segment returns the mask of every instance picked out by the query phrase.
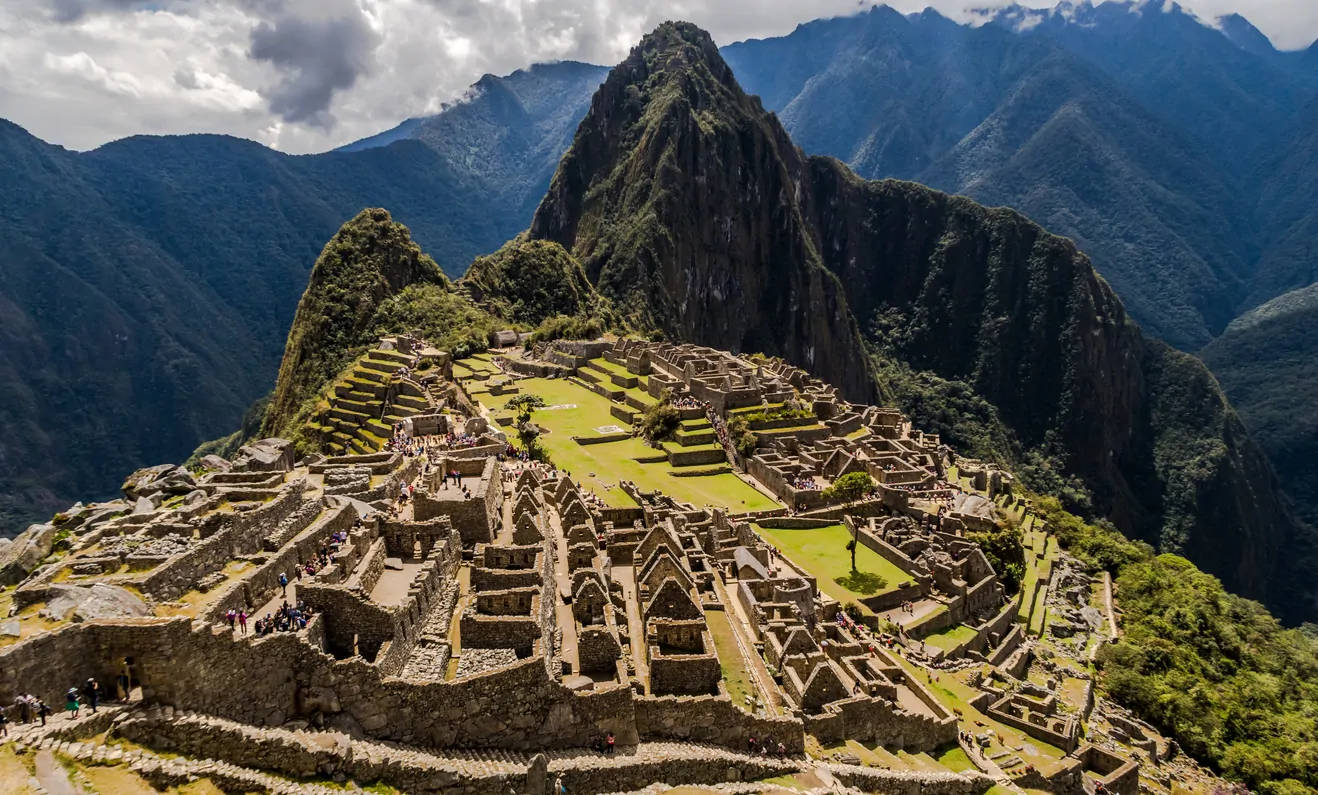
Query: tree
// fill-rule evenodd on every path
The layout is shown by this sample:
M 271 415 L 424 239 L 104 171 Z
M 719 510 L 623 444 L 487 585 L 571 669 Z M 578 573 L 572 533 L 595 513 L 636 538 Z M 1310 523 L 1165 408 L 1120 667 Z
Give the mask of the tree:
M 833 484 L 823 491 L 823 496 L 827 499 L 845 502 L 853 502 L 875 491 L 875 483 L 867 472 L 849 472 L 836 479 Z
M 661 393 L 659 401 L 646 409 L 642 417 L 641 428 L 643 436 L 654 445 L 672 438 L 680 424 L 681 420 L 679 412 L 672 404 L 671 390 L 665 389 Z
M 751 457 L 755 452 L 758 446 L 758 438 L 754 432 L 750 430 L 748 421 L 743 416 L 736 416 L 729 421 L 727 428 L 732 443 L 736 451 L 743 459 Z
M 850 554 L 851 571 L 856 573 L 857 569 L 856 563 L 857 539 L 853 536 L 847 544 L 846 547 Z
M 538 444 L 539 428 L 532 421 L 532 416 L 535 409 L 544 407 L 546 404 L 542 397 L 529 393 L 519 395 L 507 402 L 506 406 L 517 411 L 516 425 L 518 432 L 518 437 L 524 449 L 535 458 L 540 458 L 542 454 Z

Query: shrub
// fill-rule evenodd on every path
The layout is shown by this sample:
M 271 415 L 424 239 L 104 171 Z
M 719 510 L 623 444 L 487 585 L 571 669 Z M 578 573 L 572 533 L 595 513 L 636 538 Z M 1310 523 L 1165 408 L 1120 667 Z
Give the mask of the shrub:
M 680 424 L 681 420 L 678 410 L 672 405 L 671 390 L 666 389 L 661 393 L 660 400 L 646 409 L 642 416 L 641 425 L 642 436 L 653 444 L 672 439 Z
M 843 502 L 854 502 L 875 491 L 875 483 L 869 474 L 864 472 L 849 472 L 836 479 L 833 484 L 823 491 L 823 496 L 827 499 Z

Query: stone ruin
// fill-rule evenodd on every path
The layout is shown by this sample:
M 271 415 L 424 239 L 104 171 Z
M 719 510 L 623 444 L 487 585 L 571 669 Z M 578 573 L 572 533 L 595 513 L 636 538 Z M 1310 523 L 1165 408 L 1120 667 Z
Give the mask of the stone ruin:
M 464 448 L 428 447 L 422 455 L 341 447 L 331 455 L 295 460 L 291 443 L 276 439 L 251 442 L 230 461 L 209 457 L 198 470 L 152 466 L 125 481 L 123 499 L 73 507 L 0 549 L 0 574 L 12 585 L 19 640 L 0 648 L 0 704 L 31 691 L 51 701 L 89 675 L 113 685 L 109 700 L 123 705 L 78 737 L 108 728 L 144 747 L 135 758 L 161 782 L 192 768 L 153 759 L 165 752 L 220 761 L 232 788 L 277 791 L 268 774 L 302 779 L 309 792 L 325 776 L 377 781 L 410 792 L 542 791 L 558 775 L 572 791 L 639 789 L 655 782 L 706 784 L 816 770 L 858 789 L 980 794 L 993 782 L 979 773 L 881 771 L 804 756 L 808 737 L 827 747 L 850 740 L 895 751 L 936 752 L 960 740 L 958 717 L 912 669 L 925 658 L 900 659 L 879 628 L 850 620 L 811 576 L 764 540 L 749 519 L 792 521 L 796 518 L 735 516 L 620 485 L 637 507 L 606 507 L 558 470 L 500 459 L 505 446 L 452 377 L 447 357 L 426 387 L 431 429 L 470 429 Z M 993 521 L 992 509 L 945 496 L 946 447 L 892 410 L 848 404 L 830 387 L 779 361 L 747 359 L 696 346 L 623 341 L 554 342 L 525 360 L 571 373 L 599 357 L 699 403 L 717 430 L 738 411 L 761 417 L 771 405 L 799 405 L 793 416 L 752 422 L 760 446 L 750 460 L 726 459 L 783 501 L 783 512 L 828 509 L 804 483 L 826 485 L 847 472 L 868 472 L 880 486 L 872 500 L 831 518 L 910 576 L 870 606 L 878 612 L 917 598 L 940 603 L 945 622 L 973 624 L 977 640 L 963 652 L 997 660 L 1001 683 L 1035 664 L 1003 609 L 1002 588 L 982 551 L 963 534 Z M 996 718 L 1053 740 L 1121 792 L 1132 769 L 1112 750 L 1077 743 L 1079 719 L 1015 684 L 982 705 Z M 252 623 L 297 612 L 285 627 L 257 634 Z M 610 736 L 628 752 L 609 759 L 590 752 Z M 782 745 L 787 756 L 748 754 L 752 741 Z M 1056 576 L 1058 598 L 1069 598 L 1072 575 L 1063 567 Z M 34 635 L 27 611 L 60 625 Z M 227 622 L 231 611 L 248 615 L 248 631 Z M 741 692 L 729 691 L 729 671 L 742 672 Z M 414 340 L 379 351 L 425 350 Z M 987 467 L 979 476 L 1008 487 Z M 913 637 L 938 626 L 912 625 Z

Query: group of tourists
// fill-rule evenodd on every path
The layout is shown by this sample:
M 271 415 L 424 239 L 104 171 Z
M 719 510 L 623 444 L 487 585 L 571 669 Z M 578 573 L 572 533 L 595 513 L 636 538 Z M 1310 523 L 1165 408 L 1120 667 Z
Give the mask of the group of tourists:
M 414 457 L 427 454 L 427 446 L 424 438 L 411 436 L 406 430 L 403 423 L 396 423 L 393 427 L 390 439 L 386 442 L 384 450 L 388 452 L 398 452 L 407 457 Z
M 437 446 L 442 449 L 462 449 L 474 447 L 480 444 L 480 437 L 467 433 L 456 433 L 451 431 L 439 438 Z
M 786 756 L 788 753 L 786 746 L 781 740 L 766 739 L 762 742 L 753 736 L 748 739 L 748 752 L 753 755 L 768 756 L 771 754 L 779 756 Z
M 305 628 L 313 614 L 313 610 L 305 604 L 302 600 L 298 600 L 296 604 L 292 606 L 285 600 L 273 615 L 268 615 L 256 621 L 255 630 L 257 636 L 262 636 L 277 632 L 297 631 Z
M 238 629 L 241 633 L 245 635 L 247 631 L 247 621 L 249 616 L 245 609 L 236 609 L 230 608 L 226 613 L 225 619 L 231 631 Z M 281 581 L 286 582 L 286 575 L 280 574 Z
M 792 479 L 790 483 L 793 488 L 799 491 L 808 491 L 819 490 L 821 487 L 813 477 L 807 476 L 801 476 Z
M 11 718 L 26 724 L 38 719 L 44 727 L 48 716 L 53 712 L 43 700 L 29 694 L 21 694 L 16 697 L 12 706 L 7 709 L 0 707 L 0 736 L 8 736 L 8 724 Z M 76 687 L 74 691 L 76 695 Z

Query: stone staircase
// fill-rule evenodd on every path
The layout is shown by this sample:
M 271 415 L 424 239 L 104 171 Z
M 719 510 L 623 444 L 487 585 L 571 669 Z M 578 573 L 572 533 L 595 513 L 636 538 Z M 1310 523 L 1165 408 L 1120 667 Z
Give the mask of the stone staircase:
M 343 791 L 308 782 L 305 776 L 347 778 L 363 786 L 379 782 L 407 791 L 483 792 L 522 791 L 534 753 L 498 749 L 447 749 L 437 752 L 396 743 L 353 738 L 338 732 L 256 727 L 208 715 L 153 706 L 103 716 L 97 726 L 80 727 L 77 736 L 88 737 L 105 731 L 132 741 L 128 748 L 54 736 L 54 731 L 24 733 L 17 741 L 25 747 L 50 749 L 90 764 L 125 764 L 155 784 L 172 784 L 197 778 L 210 778 L 226 791 L 331 793 Z M 673 785 L 712 784 L 727 780 L 748 781 L 797 772 L 810 763 L 802 758 L 755 756 L 714 746 L 677 742 L 647 742 L 619 748 L 614 756 L 583 749 L 545 752 L 549 778 L 561 775 L 569 791 L 594 793 L 637 789 L 659 780 Z

